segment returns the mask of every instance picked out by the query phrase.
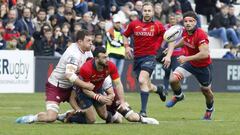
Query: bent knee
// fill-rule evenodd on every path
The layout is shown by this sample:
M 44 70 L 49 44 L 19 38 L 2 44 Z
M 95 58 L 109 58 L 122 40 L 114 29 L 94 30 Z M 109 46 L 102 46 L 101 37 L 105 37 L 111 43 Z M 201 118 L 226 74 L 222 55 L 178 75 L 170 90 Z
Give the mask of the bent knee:
M 170 84 L 174 84 L 180 82 L 183 78 L 184 77 L 178 74 L 174 73 L 173 73 L 170 78 L 169 81 Z
M 97 119 L 87 119 L 86 123 L 87 121 L 87 124 L 94 124 L 96 120 Z

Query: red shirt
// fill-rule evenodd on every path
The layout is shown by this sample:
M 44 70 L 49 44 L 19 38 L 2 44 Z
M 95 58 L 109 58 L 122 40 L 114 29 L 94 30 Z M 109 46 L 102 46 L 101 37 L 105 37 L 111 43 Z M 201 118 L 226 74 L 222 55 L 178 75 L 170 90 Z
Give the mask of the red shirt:
M 207 35 L 202 29 L 199 28 L 198 27 L 192 35 L 188 35 L 187 31 L 185 29 L 183 32 L 184 42 L 184 46 L 186 50 L 186 56 L 191 56 L 197 54 L 199 51 L 199 46 L 204 43 L 206 43 L 208 46 L 209 41 Z M 212 62 L 209 54 L 208 57 L 208 58 L 203 59 L 199 60 L 191 61 L 190 62 L 191 65 L 197 67 L 205 67 L 212 63 Z
M 94 59 L 90 60 L 89 60 L 85 63 L 84 63 L 80 69 L 80 73 L 79 73 L 84 82 L 90 82 L 94 84 L 95 85 L 94 92 L 98 93 L 98 90 L 102 88 L 102 85 L 106 77 L 109 75 L 111 76 L 112 80 L 119 78 L 119 76 L 117 68 L 112 62 L 108 61 L 108 66 L 107 66 L 101 71 L 97 71 Z
M 123 34 L 124 36 L 128 37 L 133 34 L 134 42 L 134 56 L 137 57 L 145 56 L 150 55 L 156 55 L 156 51 L 160 46 L 163 40 L 163 35 L 165 31 L 165 29 L 163 25 L 159 21 L 143 22 L 139 20 L 134 20 L 136 21 L 132 21 L 128 26 L 126 30 Z

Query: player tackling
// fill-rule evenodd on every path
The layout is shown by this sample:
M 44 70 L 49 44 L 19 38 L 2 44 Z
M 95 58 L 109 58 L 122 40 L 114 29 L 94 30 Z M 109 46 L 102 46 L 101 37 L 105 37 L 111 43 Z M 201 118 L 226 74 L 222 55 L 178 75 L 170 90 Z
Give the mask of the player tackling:
M 22 123 L 45 122 L 54 122 L 57 118 L 59 111 L 59 104 L 62 102 L 68 101 L 72 90 L 73 85 L 75 85 L 89 90 L 93 90 L 95 86 L 93 84 L 89 83 L 83 81 L 78 78 L 77 74 L 79 71 L 79 69 L 87 59 L 87 58 L 92 57 L 92 54 L 90 50 L 93 43 L 92 42 L 92 36 L 89 32 L 85 31 L 79 31 L 77 34 L 77 42 L 72 44 L 64 53 L 60 59 L 56 67 L 48 79 L 48 81 L 46 84 L 46 112 L 41 112 L 35 115 L 29 115 L 21 117 L 16 120 L 17 123 Z

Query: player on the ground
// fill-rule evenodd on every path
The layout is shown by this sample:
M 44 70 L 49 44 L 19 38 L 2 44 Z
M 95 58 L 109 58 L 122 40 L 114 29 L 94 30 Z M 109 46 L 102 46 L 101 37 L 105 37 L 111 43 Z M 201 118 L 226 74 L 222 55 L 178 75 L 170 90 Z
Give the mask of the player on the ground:
M 92 54 L 90 50 L 93 43 L 91 42 L 93 41 L 92 36 L 88 31 L 79 31 L 77 34 L 77 42 L 72 44 L 64 53 L 60 59 L 56 67 L 48 79 L 48 81 L 46 84 L 46 112 L 41 112 L 35 115 L 29 115 L 21 117 L 16 120 L 17 123 L 22 123 L 45 122 L 54 122 L 57 118 L 59 110 L 59 104 L 62 102 L 68 101 L 72 90 L 73 85 L 74 85 L 87 89 L 92 90 L 95 86 L 91 83 L 82 81 L 82 80 L 78 78 L 77 73 L 79 72 L 78 70 L 85 62 L 87 58 L 92 57 Z
M 182 34 L 183 38 L 181 42 L 175 45 L 173 44 L 169 45 L 167 57 L 163 58 L 165 68 L 166 67 L 170 66 L 172 52 L 174 48 L 178 48 L 179 47 L 184 46 L 186 50 L 186 56 L 179 56 L 178 61 L 181 65 L 177 67 L 170 78 L 170 84 L 174 94 L 173 98 L 165 104 L 168 108 L 172 107 L 178 102 L 184 99 L 184 95 L 181 88 L 180 82 L 184 77 L 188 77 L 193 74 L 197 79 L 200 85 L 201 90 L 206 100 L 206 111 L 203 119 L 210 120 L 212 113 L 214 110 L 213 104 L 214 104 L 213 94 L 211 89 L 212 77 L 212 62 L 209 53 L 209 44 L 208 46 L 209 41 L 206 33 L 201 29 L 197 27 L 197 17 L 195 13 L 191 11 L 192 12 L 186 12 L 183 16 L 183 21 L 185 29 Z
M 160 46 L 163 40 L 163 35 L 165 31 L 165 29 L 161 23 L 161 22 L 153 20 L 154 12 L 153 6 L 151 3 L 147 2 L 143 4 L 143 12 L 142 10 L 143 18 L 140 20 L 132 21 L 128 26 L 125 32 L 123 33 L 124 37 L 125 52 L 126 52 L 125 56 L 130 59 L 134 57 L 134 71 L 136 75 L 138 81 L 140 85 L 141 97 L 141 109 L 140 113 L 142 116 L 146 116 L 147 104 L 148 100 L 149 92 L 152 91 L 156 92 L 160 97 L 162 101 L 165 101 L 166 99 L 165 93 L 163 93 L 163 88 L 159 86 L 158 87 L 155 85 L 151 83 L 151 81 L 150 77 L 156 65 L 156 51 Z M 131 36 L 132 35 L 133 35 L 134 41 L 134 54 L 132 54 L 132 48 L 127 44 L 129 43 L 127 37 Z
M 105 113 L 105 117 L 98 115 L 109 122 L 121 122 L 121 116 L 119 113 L 123 115 L 128 121 L 135 122 L 140 122 L 148 124 L 158 124 L 158 121 L 152 118 L 144 118 L 137 113 L 134 112 L 126 103 L 124 99 L 124 93 L 123 88 L 116 66 L 110 61 L 108 61 L 108 57 L 106 51 L 103 47 L 98 47 L 93 51 L 94 59 L 87 62 L 81 67 L 80 74 L 84 81 L 89 81 L 95 85 L 94 91 L 83 91 L 79 89 L 73 93 L 71 97 L 72 106 L 77 113 L 76 115 L 67 116 L 67 122 L 88 123 L 93 123 L 95 120 L 95 116 L 93 112 L 93 106 L 91 105 L 95 105 L 94 107 L 97 108 L 100 106 L 108 105 L 108 111 L 114 116 L 111 118 L 109 112 L 107 117 Z M 112 83 L 112 79 L 115 87 L 115 93 L 116 95 L 114 99 L 106 97 L 110 94 L 104 95 L 103 89 L 113 90 Z M 107 100 L 111 101 L 105 102 Z M 113 102 L 109 104 L 109 102 Z

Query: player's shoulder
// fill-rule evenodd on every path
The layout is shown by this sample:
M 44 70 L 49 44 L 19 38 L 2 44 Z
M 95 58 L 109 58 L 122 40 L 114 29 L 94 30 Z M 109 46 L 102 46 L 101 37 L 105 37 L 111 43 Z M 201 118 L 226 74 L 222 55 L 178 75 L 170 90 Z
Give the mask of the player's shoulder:
M 91 72 L 91 71 L 93 67 L 93 59 L 86 61 L 81 67 L 80 69 L 82 70 L 79 72 L 85 72 L 87 73 Z
M 109 61 L 108 62 L 108 66 L 109 70 L 112 70 L 117 68 L 115 64 L 113 62 Z
M 198 35 L 202 35 L 207 36 L 207 34 L 203 29 L 199 28 L 198 29 L 197 27 L 196 32 Z

